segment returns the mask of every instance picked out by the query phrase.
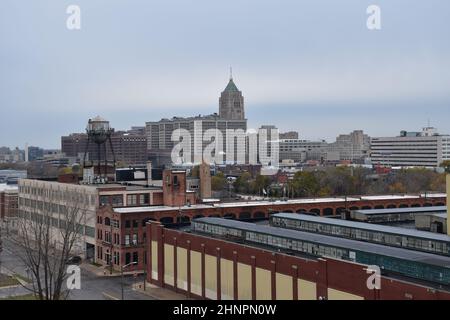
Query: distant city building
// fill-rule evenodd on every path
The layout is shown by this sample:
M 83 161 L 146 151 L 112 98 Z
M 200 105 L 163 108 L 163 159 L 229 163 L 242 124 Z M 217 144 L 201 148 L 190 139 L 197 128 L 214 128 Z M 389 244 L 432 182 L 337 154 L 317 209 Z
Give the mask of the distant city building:
M 28 146 L 27 151 L 28 158 L 27 161 L 29 162 L 44 158 L 44 149 L 34 146 Z
M 279 135 L 281 140 L 290 139 L 299 139 L 299 133 L 294 131 L 288 131 L 290 132 L 280 133 Z
M 321 155 L 324 149 L 329 144 L 324 140 L 317 141 L 313 141 L 298 139 L 280 139 L 279 147 L 280 149 L 280 161 L 287 160 L 292 160 L 296 162 L 304 162 L 307 160 L 320 160 Z
M 402 131 L 398 137 L 379 137 L 371 139 L 370 155 L 372 164 L 377 165 L 407 167 L 411 166 L 424 167 L 438 167 L 444 160 L 450 160 L 450 135 L 439 135 L 434 127 L 425 127 L 422 132 L 410 132 Z
M 172 164 L 171 153 L 174 147 L 178 142 L 172 141 L 172 133 L 178 129 L 184 129 L 188 131 L 191 137 L 191 158 L 186 162 L 195 163 L 195 154 L 203 151 L 205 147 L 211 144 L 211 140 L 205 142 L 202 138 L 207 130 L 212 129 L 216 129 L 221 132 L 223 142 L 222 147 L 224 162 L 227 158 L 227 139 L 234 140 L 232 136 L 228 136 L 228 130 L 241 130 L 244 134 L 247 130 L 247 120 L 245 119 L 243 95 L 237 88 L 232 79 L 231 79 L 223 92 L 219 101 L 219 115 L 215 113 L 211 115 L 190 117 L 186 118 L 180 117 L 174 117 L 170 119 L 162 119 L 156 122 L 146 122 L 147 145 L 149 158 L 153 164 L 159 166 Z M 228 158 L 233 158 L 236 160 L 238 156 L 246 153 L 245 141 L 241 142 L 237 141 L 234 152 L 232 157 L 228 154 Z M 199 145 L 200 149 L 195 150 L 195 146 L 198 141 L 194 142 L 194 138 L 202 139 Z M 195 137 L 194 131 L 201 133 L 201 137 Z M 203 160 L 199 159 L 199 163 Z
M 146 127 L 144 126 L 132 126 L 130 130 L 126 131 L 130 134 L 137 135 L 145 135 L 146 133 Z
M 115 156 L 117 162 L 129 165 L 145 165 L 147 160 L 147 137 L 143 134 L 141 130 L 133 129 L 129 131 L 121 131 L 113 132 L 111 139 Z M 61 137 L 61 151 L 69 158 L 74 157 L 81 161 L 86 150 L 87 140 L 87 134 L 83 133 L 75 133 Z M 87 150 L 88 154 L 88 160 L 93 161 L 98 161 L 98 151 L 96 145 L 92 142 Z M 107 144 L 107 155 L 108 159 L 112 159 L 112 152 L 110 146 Z
M 0 147 L 0 163 L 16 163 L 25 161 L 25 150 L 20 150 L 17 146 L 15 149 L 11 150 L 10 148 L 6 147 Z
M 248 141 L 249 148 L 248 152 L 248 156 L 251 157 L 253 153 L 257 154 L 257 162 L 265 166 L 277 166 L 279 162 L 279 132 L 277 127 L 273 125 L 263 125 L 258 129 L 257 144 L 252 147 L 251 143 Z M 258 148 L 255 152 L 254 148 Z M 250 137 L 247 139 L 251 139 Z
M 338 155 L 338 160 L 348 160 L 352 162 L 362 162 L 364 158 L 369 157 L 370 143 L 370 137 L 361 130 L 356 130 L 348 134 L 342 134 L 337 137 L 335 143 L 330 143 L 327 147 L 327 152 L 336 152 Z
M 225 89 L 221 94 L 219 101 L 219 112 L 220 118 L 224 119 L 233 120 L 245 120 L 244 99 L 241 91 L 237 87 L 234 82 L 232 76 L 231 76 L 228 84 Z

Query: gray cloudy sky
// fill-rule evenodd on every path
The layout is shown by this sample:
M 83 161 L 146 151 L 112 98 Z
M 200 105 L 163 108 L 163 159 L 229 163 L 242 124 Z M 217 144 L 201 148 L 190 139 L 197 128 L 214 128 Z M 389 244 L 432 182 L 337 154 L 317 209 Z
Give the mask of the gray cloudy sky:
M 228 81 L 229 66 L 233 66 L 235 81 L 244 94 L 249 125 L 275 124 L 282 130 L 298 130 L 302 138 L 335 140 L 335 135 L 362 128 L 372 136 L 397 134 L 402 129 L 417 130 L 429 120 L 443 133 L 450 133 L 450 0 L 226 0 L 126 0 L 38 0 L 3 0 L 0 13 L 0 106 L 1 110 L 0 145 L 24 147 L 25 142 L 49 148 L 60 147 L 60 135 L 84 130 L 87 119 L 98 114 L 111 120 L 113 128 L 121 129 L 166 117 L 213 113 L 218 110 L 218 97 Z M 380 5 L 382 12 L 382 31 L 369 31 L 366 27 L 366 8 L 371 4 Z M 75 3 L 81 7 L 81 31 L 69 31 L 66 27 L 66 7 Z

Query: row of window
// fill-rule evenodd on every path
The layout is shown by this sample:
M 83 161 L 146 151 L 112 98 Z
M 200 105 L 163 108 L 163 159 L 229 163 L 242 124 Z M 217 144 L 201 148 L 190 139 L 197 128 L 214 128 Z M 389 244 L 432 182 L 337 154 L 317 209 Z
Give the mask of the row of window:
M 30 212 L 25 210 L 20 210 L 18 213 L 19 218 L 21 218 L 44 225 L 49 225 L 52 227 L 59 229 L 68 229 L 66 221 L 50 215 L 45 215 L 34 212 Z M 95 228 L 85 225 L 81 224 L 77 224 L 73 226 L 73 230 L 79 234 L 94 238 L 95 236 Z
M 311 255 L 318 256 L 330 257 L 339 259 L 354 260 L 350 258 L 349 252 L 346 250 L 316 243 L 305 242 L 305 241 L 289 239 L 255 232 L 246 231 L 246 235 L 245 240 L 252 242 L 280 248 L 287 250 L 291 250 Z
M 221 236 L 225 236 L 228 235 L 238 237 L 242 237 L 242 231 L 238 229 L 228 228 L 222 226 L 207 224 L 195 222 L 194 221 L 193 226 L 195 231 L 204 232 Z
M 120 224 L 119 220 L 115 219 L 111 219 L 108 217 L 103 218 L 102 216 L 97 216 L 97 224 L 103 224 L 107 226 L 110 226 L 114 228 L 120 228 Z M 140 221 L 135 219 L 136 220 L 125 220 L 125 228 L 139 228 L 139 223 L 143 227 L 145 227 L 147 222 L 154 219 L 150 218 L 146 218 Z
M 148 194 L 131 194 L 127 195 L 127 206 L 138 206 L 149 205 L 150 203 L 150 194 L 146 193 Z M 119 194 L 117 195 L 101 195 L 99 199 L 100 205 L 110 205 L 114 207 L 117 207 L 124 206 L 123 199 L 123 195 Z
M 52 199 L 54 201 L 69 201 L 74 202 L 85 205 L 89 205 L 94 206 L 96 198 L 94 194 L 88 194 L 75 190 L 70 190 L 70 192 L 67 190 L 55 190 L 47 188 L 28 186 L 19 186 L 19 193 L 23 194 L 27 194 L 40 197 Z
M 120 235 L 117 233 L 112 233 L 109 231 L 103 231 L 99 229 L 97 231 L 97 239 L 105 242 L 114 244 L 115 245 L 120 245 Z M 126 246 L 134 245 L 134 246 L 139 244 L 138 234 L 136 233 L 132 233 L 134 234 L 128 234 L 124 235 L 124 239 L 123 244 Z M 146 239 L 146 233 L 143 233 L 143 237 L 142 242 L 145 243 Z
M 287 228 L 304 231 L 342 237 L 352 239 L 384 244 L 384 245 L 397 246 L 424 251 L 448 255 L 450 254 L 450 247 L 447 243 L 439 241 L 429 240 L 411 236 L 398 235 L 386 233 L 379 231 L 374 231 L 334 225 L 298 220 L 276 217 L 272 217 L 272 223 L 274 226 Z
M 25 198 L 20 197 L 18 202 L 19 202 L 20 207 L 26 207 L 31 208 L 35 210 L 45 211 L 49 213 L 58 214 L 65 214 L 70 210 L 79 210 L 79 207 L 76 203 L 72 206 L 67 205 L 63 205 L 51 202 L 37 200 Z
M 198 222 L 194 222 L 193 225 L 195 231 L 222 236 L 230 235 L 242 238 L 248 241 L 280 248 L 290 250 L 296 251 L 312 255 L 316 255 L 325 256 L 342 259 L 349 259 L 349 255 L 347 251 L 342 249 L 312 243 L 279 237 L 261 233 L 245 231 L 245 237 L 242 230 L 228 227 L 202 223 Z
M 105 261 L 108 265 L 112 263 L 111 262 L 115 265 L 120 265 L 120 254 L 118 251 L 114 251 L 112 257 L 110 253 L 108 252 L 103 253 L 103 247 L 99 246 L 97 248 L 97 259 Z M 137 265 L 140 261 L 139 252 L 135 251 L 131 253 L 126 251 L 125 255 L 125 264 L 136 263 Z M 146 252 L 144 252 L 144 256 L 141 258 L 144 263 L 148 262 L 147 261 L 147 256 Z M 112 258 L 112 262 L 111 259 Z
M 373 252 L 353 251 L 343 248 L 338 248 L 333 246 L 309 242 L 298 239 L 285 238 L 278 236 L 246 230 L 238 230 L 245 234 L 242 240 L 257 244 L 261 244 L 290 251 L 295 251 L 315 256 L 321 256 L 353 261 L 369 265 L 376 265 L 381 266 L 383 270 L 390 271 L 412 277 L 448 285 L 450 282 L 450 268 L 431 265 L 421 261 L 414 261 L 391 257 L 384 256 Z M 194 230 L 212 234 L 212 228 L 207 228 L 204 223 L 194 222 Z M 235 229 L 230 227 L 223 227 L 227 229 Z
M 120 225 L 118 220 L 116 219 L 110 219 L 109 217 L 105 217 L 105 219 L 104 220 L 102 216 L 97 216 L 97 224 L 103 224 L 104 222 L 104 225 L 113 227 L 114 228 L 119 228 Z

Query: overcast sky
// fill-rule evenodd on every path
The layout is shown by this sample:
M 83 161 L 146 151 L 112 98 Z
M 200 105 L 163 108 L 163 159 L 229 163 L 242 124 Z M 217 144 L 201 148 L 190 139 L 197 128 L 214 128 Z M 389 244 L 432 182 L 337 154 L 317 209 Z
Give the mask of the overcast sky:
M 50 148 L 60 148 L 60 135 L 84 131 L 88 118 L 100 115 L 110 120 L 114 128 L 121 129 L 166 117 L 218 113 L 218 98 L 227 83 L 231 65 L 237 86 L 243 91 L 249 127 L 256 128 L 264 124 L 274 124 L 282 130 L 298 130 L 302 138 L 335 140 L 336 135 L 360 128 L 373 136 L 397 135 L 401 129 L 416 131 L 429 121 L 443 133 L 450 133 L 450 0 L 243 0 L 70 0 L 2 0 L 0 18 L 0 145 L 23 147 L 25 143 Z M 371 3 L 381 6 L 382 30 L 370 32 L 366 26 L 366 9 Z M 71 31 L 66 28 L 66 9 L 71 3 L 81 7 L 81 30 Z

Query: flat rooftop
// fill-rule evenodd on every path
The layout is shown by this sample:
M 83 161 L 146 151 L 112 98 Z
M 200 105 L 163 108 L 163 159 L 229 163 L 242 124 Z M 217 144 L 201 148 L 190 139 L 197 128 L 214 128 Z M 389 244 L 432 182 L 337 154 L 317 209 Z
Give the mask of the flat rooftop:
M 9 185 L 5 183 L 0 183 L 0 192 L 9 191 L 18 191 L 18 185 Z
M 219 218 L 199 218 L 194 221 L 215 225 L 270 235 L 289 239 L 321 244 L 332 247 L 341 248 L 345 250 L 353 250 L 381 255 L 394 258 L 398 258 L 446 268 L 450 268 L 450 257 L 441 256 L 428 253 L 393 247 L 353 240 L 294 230 L 275 227 L 267 226 L 227 219 Z M 198 234 L 206 234 L 201 232 L 196 232 L 192 228 L 191 230 Z M 268 246 L 264 246 L 269 249 L 274 247 Z M 245 241 L 250 245 L 252 242 Z M 232 241 L 230 238 L 225 240 Z
M 433 213 L 430 215 L 436 217 L 440 218 L 447 219 L 447 213 Z
M 315 198 L 295 199 L 284 201 L 279 200 L 273 201 L 266 200 L 254 201 L 246 201 L 222 203 L 200 204 L 193 204 L 189 206 L 185 205 L 180 207 L 160 206 L 133 207 L 125 208 L 115 208 L 114 211 L 120 213 L 130 213 L 149 212 L 196 209 L 226 208 L 249 207 L 255 207 L 265 205 L 269 205 L 273 206 L 291 204 L 296 204 L 300 205 L 305 204 L 312 204 L 329 203 L 344 202 L 347 200 L 343 197 L 336 197 L 334 198 Z M 420 196 L 377 196 L 373 199 L 366 199 L 365 197 L 357 198 L 348 196 L 347 201 L 380 200 L 397 200 L 415 198 L 419 200 Z M 357 212 L 374 211 L 372 214 L 376 214 L 375 211 L 387 210 L 388 211 L 406 209 L 406 210 L 421 209 L 426 209 L 420 212 L 440 212 L 445 207 L 437 206 L 435 207 L 390 209 L 364 210 L 356 210 Z M 434 210 L 428 211 L 428 208 L 439 208 Z
M 445 206 L 432 206 L 430 207 L 418 207 L 410 208 L 412 207 L 405 208 L 401 208 L 379 209 L 372 209 L 354 210 L 351 212 L 366 215 L 376 215 L 397 214 L 420 213 L 446 213 L 447 211 L 447 207 Z
M 405 236 L 414 237 L 430 240 L 448 242 L 450 245 L 450 236 L 429 232 L 411 229 L 382 225 L 351 221 L 339 219 L 329 219 L 331 218 L 312 216 L 303 214 L 281 213 L 270 216 L 275 217 L 285 218 L 293 220 L 298 220 L 321 224 L 325 224 L 334 226 L 338 226 L 365 230 Z
M 386 200 L 405 199 L 413 199 L 420 198 L 419 196 L 411 195 L 379 195 L 375 196 L 363 196 L 362 195 L 361 200 Z
M 157 186 L 147 186 L 139 185 L 135 184 L 131 185 L 116 183 L 113 183 L 109 184 L 91 184 L 87 186 L 91 186 L 95 187 L 101 191 L 103 190 L 101 189 L 106 189 L 105 191 L 112 191 L 107 189 L 112 189 L 117 188 L 117 189 L 124 188 L 128 191 L 150 190 L 162 190 L 162 188 Z

